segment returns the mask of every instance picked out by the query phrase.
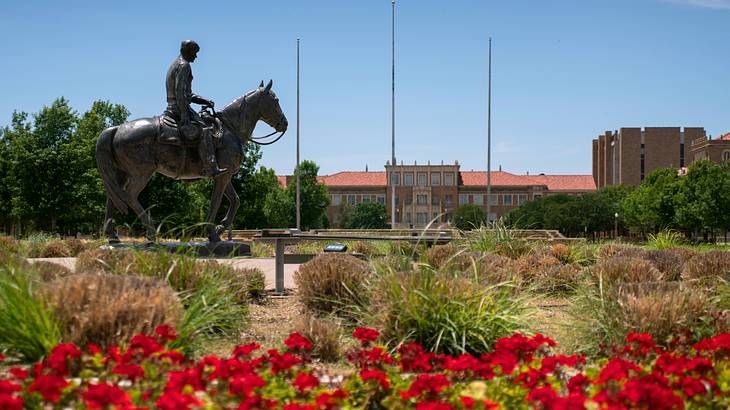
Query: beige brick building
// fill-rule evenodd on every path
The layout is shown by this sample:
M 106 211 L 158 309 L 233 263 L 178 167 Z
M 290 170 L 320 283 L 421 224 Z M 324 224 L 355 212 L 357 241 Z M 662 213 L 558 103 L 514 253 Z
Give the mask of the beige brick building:
M 592 141 L 592 166 L 593 178 L 597 188 L 621 184 L 635 186 L 640 184 L 646 176 L 658 168 L 667 167 L 684 168 L 695 159 L 691 155 L 690 148 L 693 141 L 706 139 L 704 127 L 646 127 L 642 128 L 622 128 L 616 131 L 607 131 Z
M 385 171 L 345 171 L 318 177 L 319 182 L 327 186 L 332 201 L 327 210 L 327 215 L 333 227 L 338 225 L 343 204 L 354 206 L 360 203 L 377 202 L 385 205 L 390 216 L 391 208 L 391 196 L 395 191 L 396 201 L 396 227 L 406 227 L 423 228 L 433 220 L 436 226 L 450 221 L 454 212 L 459 206 L 470 203 L 481 206 L 485 211 L 490 200 L 491 221 L 501 217 L 525 202 L 546 195 L 561 193 L 575 195 L 595 191 L 596 187 L 591 175 L 518 175 L 502 171 L 493 171 L 491 177 L 492 188 L 491 197 L 487 198 L 487 173 L 483 171 L 461 171 L 459 163 L 434 165 L 430 164 L 421 165 L 415 164 L 409 165 L 385 165 Z M 290 176 L 279 176 L 282 186 L 292 182 Z
M 698 138 L 691 141 L 690 156 L 692 162 L 703 159 L 708 159 L 713 162 L 718 163 L 730 160 L 730 133 L 726 133 L 718 138 L 712 139 L 705 137 Z

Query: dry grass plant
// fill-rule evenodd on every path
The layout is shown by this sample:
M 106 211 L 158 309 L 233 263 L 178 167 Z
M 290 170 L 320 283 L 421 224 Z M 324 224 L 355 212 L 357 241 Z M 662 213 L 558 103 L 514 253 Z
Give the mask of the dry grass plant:
M 644 282 L 656 282 L 664 280 L 664 274 L 655 267 L 650 261 L 634 257 L 620 256 L 615 256 L 599 261 L 591 270 L 593 282 L 599 286 L 608 287 L 615 287 L 623 283 Z
M 42 286 L 41 293 L 53 309 L 54 315 L 61 325 L 64 341 L 73 342 L 80 346 L 93 343 L 103 346 L 120 344 L 127 341 L 134 335 L 140 333 L 151 334 L 156 326 L 165 323 L 177 325 L 183 314 L 183 308 L 173 290 L 162 281 L 150 278 L 112 275 L 81 274 L 55 280 Z
M 350 250 L 354 253 L 365 255 L 371 257 L 377 254 L 377 248 L 372 242 L 362 241 L 356 241 L 351 245 Z
M 619 256 L 639 258 L 644 257 L 645 250 L 640 247 L 618 242 L 611 242 L 601 246 L 598 251 L 598 259 L 608 259 L 615 256 Z
M 336 362 L 342 357 L 340 348 L 342 343 L 341 339 L 343 328 L 340 322 L 335 317 L 318 317 L 307 314 L 296 319 L 294 326 L 294 330 L 306 337 L 313 344 L 312 356 L 319 359 L 324 362 Z
M 366 262 L 347 254 L 328 253 L 319 255 L 312 260 L 300 266 L 298 271 L 294 275 L 294 279 L 297 286 L 297 295 L 302 304 L 312 312 L 320 314 L 329 314 L 333 313 L 348 318 L 352 318 L 352 306 L 365 306 L 369 297 L 364 284 L 371 272 L 371 266 Z
M 659 271 L 663 273 L 665 280 L 670 281 L 681 280 L 681 274 L 685 261 L 679 254 L 669 249 L 662 249 L 660 250 L 651 250 L 646 252 L 645 259 L 649 260 Z
M 711 277 L 720 277 L 726 281 L 730 281 L 730 251 L 714 250 L 697 254 L 685 263 L 681 276 L 683 280 L 701 279 Z

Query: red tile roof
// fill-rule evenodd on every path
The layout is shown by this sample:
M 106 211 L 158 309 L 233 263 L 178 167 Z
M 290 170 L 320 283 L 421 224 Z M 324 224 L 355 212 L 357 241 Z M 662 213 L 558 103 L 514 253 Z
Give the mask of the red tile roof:
M 730 132 L 728 133 L 727 133 L 723 135 L 722 135 L 717 139 L 724 140 L 730 140 Z
M 591 175 L 517 175 L 502 171 L 493 171 L 491 175 L 491 182 L 493 186 L 521 186 L 544 185 L 551 191 L 593 191 L 597 188 Z M 377 186 L 386 187 L 386 175 L 385 171 L 366 172 L 342 171 L 331 175 L 319 176 L 317 181 L 328 186 L 368 186 L 372 187 Z M 485 186 L 487 182 L 487 171 L 460 171 L 459 185 L 467 187 Z M 289 176 L 277 176 L 282 187 L 286 187 Z

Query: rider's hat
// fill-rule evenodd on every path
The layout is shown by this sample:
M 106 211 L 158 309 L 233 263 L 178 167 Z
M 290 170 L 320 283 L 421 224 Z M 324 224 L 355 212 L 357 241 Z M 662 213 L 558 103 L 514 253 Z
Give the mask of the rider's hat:
M 189 50 L 197 52 L 201 49 L 200 48 L 199 46 L 195 41 L 191 40 L 185 40 L 181 42 L 180 51 L 191 49 Z

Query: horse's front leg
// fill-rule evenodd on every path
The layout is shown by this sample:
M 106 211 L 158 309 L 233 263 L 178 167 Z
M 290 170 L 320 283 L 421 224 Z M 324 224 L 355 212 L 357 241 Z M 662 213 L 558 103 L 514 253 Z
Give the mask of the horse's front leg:
M 230 173 L 217 177 L 215 180 L 213 192 L 206 222 L 206 230 L 207 228 L 209 242 L 217 242 L 221 241 L 220 237 L 214 224 L 215 218 L 218 212 L 224 191 L 231 180 L 232 176 Z
M 225 217 L 221 222 L 216 228 L 216 232 L 220 235 L 227 229 L 231 229 L 230 228 L 233 222 L 237 213 L 237 211 L 240 205 L 240 199 L 231 181 L 226 186 L 224 193 L 229 202 L 229 207 Z M 230 234 L 229 239 L 230 241 Z

